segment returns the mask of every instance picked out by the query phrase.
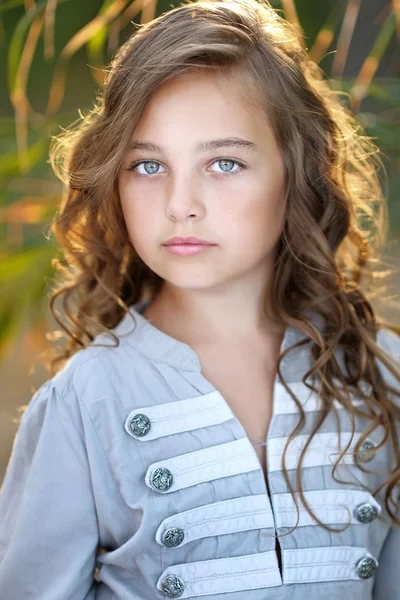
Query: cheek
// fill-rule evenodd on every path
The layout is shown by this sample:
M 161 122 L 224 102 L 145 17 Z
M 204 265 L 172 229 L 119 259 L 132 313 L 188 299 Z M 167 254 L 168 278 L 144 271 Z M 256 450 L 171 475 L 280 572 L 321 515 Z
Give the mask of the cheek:
M 245 242 L 261 245 L 270 244 L 278 240 L 283 230 L 285 219 L 285 212 L 284 199 L 279 189 L 273 191 L 269 188 L 266 192 L 264 188 L 251 195 L 242 194 L 235 203 L 236 210 L 229 211 L 224 215 L 227 225 L 234 234 L 235 239 L 241 239 Z
M 286 209 L 285 208 L 285 201 L 283 185 L 281 177 L 273 177 L 271 176 L 257 195 L 257 199 L 256 203 L 254 219 L 258 222 L 258 227 L 265 230 L 264 231 L 270 236 L 276 240 L 281 234 L 284 226 Z
M 129 236 L 133 243 L 133 238 L 136 238 L 136 234 L 135 227 L 137 222 L 137 218 L 132 203 L 126 203 L 121 200 L 121 206 L 124 219 Z
M 151 215 L 151 207 L 149 203 L 146 203 L 144 199 L 135 198 L 128 185 L 120 185 L 119 190 L 121 208 L 128 232 L 132 242 L 134 237 L 137 240 L 144 237 L 149 234 L 155 221 L 154 215 Z
M 132 204 L 130 201 L 130 196 L 129 191 L 123 177 L 121 175 L 118 184 L 118 190 L 121 210 L 126 224 L 128 229 L 129 229 L 130 216 L 132 211 Z

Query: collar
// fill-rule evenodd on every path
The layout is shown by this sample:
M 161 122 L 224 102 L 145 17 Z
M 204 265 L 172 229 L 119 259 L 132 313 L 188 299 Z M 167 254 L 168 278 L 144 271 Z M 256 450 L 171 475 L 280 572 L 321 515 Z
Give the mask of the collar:
M 134 348 L 140 353 L 153 361 L 167 364 L 176 369 L 200 373 L 201 367 L 198 355 L 190 346 L 168 335 L 157 328 L 141 314 L 150 304 L 151 300 L 130 305 L 129 309 L 136 319 L 136 329 L 131 316 L 128 312 L 116 327 L 112 330 L 117 336 L 125 339 L 126 344 Z M 312 365 L 310 349 L 310 341 L 308 343 L 292 350 L 281 362 L 281 370 L 286 383 L 301 381 L 304 374 Z M 304 334 L 293 326 L 288 326 L 285 330 L 280 350 L 281 353 L 294 344 L 304 338 Z M 320 315 L 313 311 L 308 311 L 307 314 L 313 323 L 322 331 L 323 326 Z

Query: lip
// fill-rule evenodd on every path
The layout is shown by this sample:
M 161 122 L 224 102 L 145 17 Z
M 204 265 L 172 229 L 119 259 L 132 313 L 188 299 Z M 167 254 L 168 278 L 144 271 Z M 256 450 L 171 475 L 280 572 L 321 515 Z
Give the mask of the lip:
M 173 253 L 173 254 L 182 256 L 193 255 L 201 253 L 211 249 L 217 245 L 205 244 L 185 244 L 179 243 L 181 244 L 170 244 L 164 245 L 166 251 Z
M 211 246 L 216 245 L 206 240 L 195 237 L 184 237 L 176 236 L 166 241 L 163 245 L 166 246 L 175 245 L 173 246 L 180 245 L 194 245 L 198 246 L 200 245 Z

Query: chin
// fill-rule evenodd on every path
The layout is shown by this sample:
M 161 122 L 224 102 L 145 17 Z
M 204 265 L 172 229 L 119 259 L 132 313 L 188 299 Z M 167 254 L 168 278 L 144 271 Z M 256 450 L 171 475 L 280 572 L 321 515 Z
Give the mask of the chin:
M 191 267 L 188 268 L 178 267 L 175 269 L 166 269 L 157 271 L 157 274 L 170 284 L 178 288 L 193 289 L 201 289 L 217 285 L 221 282 L 221 278 L 215 276 L 215 273 L 210 273 L 210 268 L 204 269 L 202 270 Z

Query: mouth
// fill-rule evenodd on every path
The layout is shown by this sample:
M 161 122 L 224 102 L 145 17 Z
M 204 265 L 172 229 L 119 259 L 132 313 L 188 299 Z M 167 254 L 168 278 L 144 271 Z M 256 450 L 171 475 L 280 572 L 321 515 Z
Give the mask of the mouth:
M 170 252 L 177 255 L 192 255 L 204 252 L 216 246 L 212 244 L 205 244 L 183 243 L 173 244 L 164 245 L 165 249 Z
M 177 236 L 172 238 L 163 244 L 165 246 L 172 246 L 183 245 L 187 246 L 191 245 L 198 246 L 213 246 L 216 245 L 206 240 L 194 237 L 185 237 L 187 238 Z
M 188 243 L 184 243 L 180 242 L 182 243 L 174 243 L 162 244 L 165 246 L 170 246 L 168 247 L 175 246 L 212 246 L 215 244 L 199 243 L 194 242 Z

